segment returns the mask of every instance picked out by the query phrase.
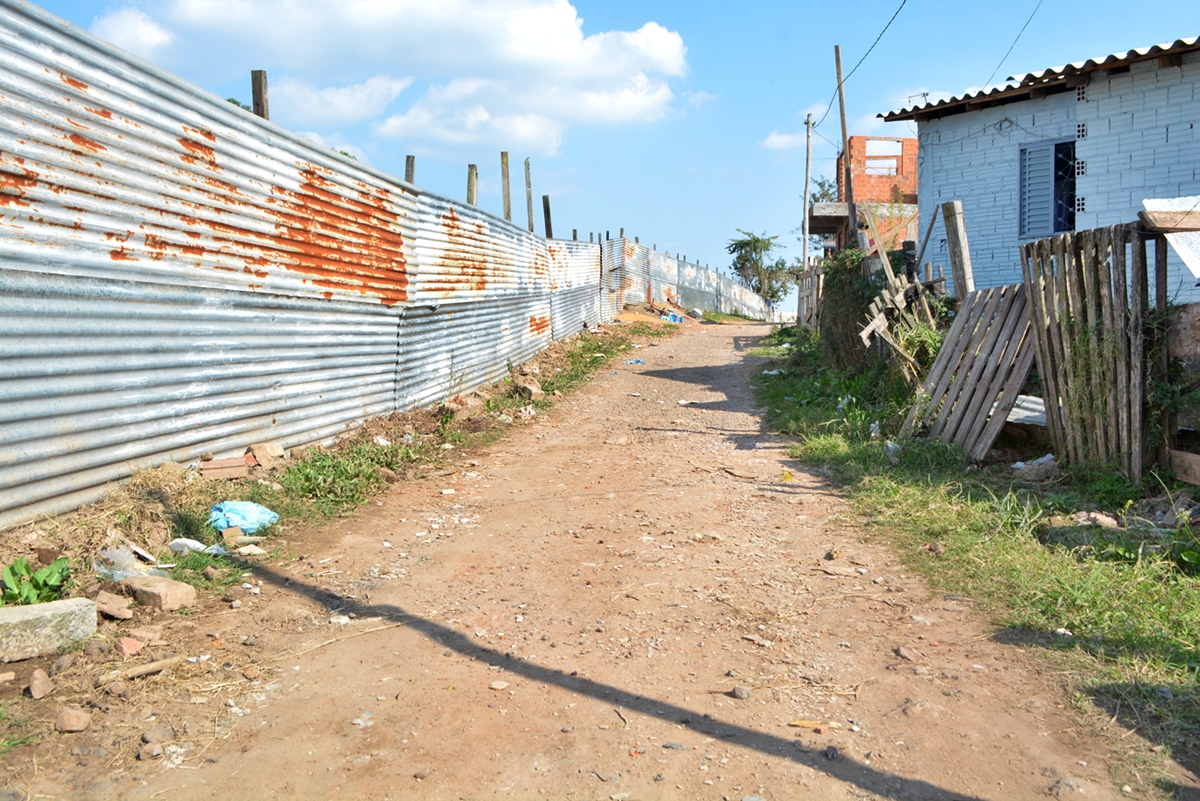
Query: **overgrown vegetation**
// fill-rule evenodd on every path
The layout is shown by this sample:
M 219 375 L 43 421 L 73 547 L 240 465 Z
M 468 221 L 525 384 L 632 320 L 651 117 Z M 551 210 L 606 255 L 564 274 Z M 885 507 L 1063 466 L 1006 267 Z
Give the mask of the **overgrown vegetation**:
M 1176 758 L 1192 764 L 1200 757 L 1200 543 L 1185 514 L 1174 529 L 1137 524 L 1138 515 L 1153 521 L 1152 498 L 1176 489 L 1165 477 L 1150 475 L 1144 488 L 1134 487 L 1117 471 L 1098 467 L 1070 470 L 1056 481 L 1030 486 L 1015 482 L 1008 460 L 1041 456 L 1034 448 L 993 464 L 971 466 L 960 449 L 924 440 L 896 441 L 911 391 L 884 362 L 850 355 L 842 323 L 832 322 L 817 336 L 788 327 L 763 342 L 777 348 L 790 341 L 780 375 L 759 375 L 755 381 L 773 429 L 797 437 L 792 456 L 823 471 L 878 534 L 892 542 L 908 565 L 926 575 L 935 588 L 975 598 L 1000 628 L 996 635 L 1048 650 L 1066 667 L 1070 690 L 1083 706 L 1098 706 L 1115 722 L 1169 748 Z M 826 274 L 826 302 L 850 306 L 866 287 L 851 278 L 855 258 L 848 256 Z M 1125 529 L 1078 525 L 1068 516 L 1075 511 L 1100 509 L 1134 521 Z M 840 310 L 823 309 L 823 321 L 836 320 Z

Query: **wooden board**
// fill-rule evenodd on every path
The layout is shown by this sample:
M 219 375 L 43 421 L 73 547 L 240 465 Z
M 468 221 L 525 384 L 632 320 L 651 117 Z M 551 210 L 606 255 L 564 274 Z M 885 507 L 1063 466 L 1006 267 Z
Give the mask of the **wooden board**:
M 1165 233 L 1172 233 L 1200 231 L 1200 210 L 1191 210 L 1189 211 L 1144 211 L 1139 213 L 1139 217 L 1148 228 Z
M 1035 343 L 1029 333 L 1031 316 L 1028 292 L 1022 283 L 968 293 L 902 429 L 904 435 L 925 429 L 928 436 L 959 444 L 972 459 L 978 461 L 985 456 L 1002 427 L 1033 364 Z

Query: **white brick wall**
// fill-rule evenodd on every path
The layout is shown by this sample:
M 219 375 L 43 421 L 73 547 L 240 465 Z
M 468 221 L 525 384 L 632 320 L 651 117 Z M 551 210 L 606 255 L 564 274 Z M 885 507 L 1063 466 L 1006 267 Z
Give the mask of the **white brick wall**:
M 1200 195 L 1200 53 L 1184 53 L 1182 68 L 1158 67 L 1157 58 L 1132 65 L 1130 72 L 1109 76 L 1103 70 L 1092 72 L 1085 101 L 1079 102 L 1074 91 L 919 123 L 919 204 L 922 220 L 928 220 L 935 204 L 956 199 L 963 202 L 976 283 L 979 288 L 1020 281 L 1018 180 L 1020 147 L 1034 142 L 1075 138 L 1077 122 L 1087 123 L 1088 138 L 1076 141 L 1076 158 L 1086 161 L 1086 174 L 1077 178 L 1076 195 L 1086 199 L 1086 211 L 1076 215 L 1076 230 L 1135 221 L 1144 198 Z M 1183 303 L 1200 300 L 1195 280 L 1172 252 L 1170 262 L 1170 289 Z M 944 231 L 939 220 L 924 260 L 943 264 L 947 276 L 950 272 Z

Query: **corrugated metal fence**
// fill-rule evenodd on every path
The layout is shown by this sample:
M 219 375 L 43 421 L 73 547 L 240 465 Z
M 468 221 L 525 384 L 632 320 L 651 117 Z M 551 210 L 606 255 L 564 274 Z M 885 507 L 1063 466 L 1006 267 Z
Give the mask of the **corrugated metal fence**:
M 705 268 L 648 248 L 625 238 L 602 241 L 601 251 L 605 281 L 608 297 L 605 305 L 614 313 L 625 304 L 644 302 L 675 303 L 689 309 L 697 308 L 774 322 L 775 310 L 763 298 L 732 279 Z
M 613 281 L 625 282 L 627 273 L 604 264 L 609 245 L 549 241 L 465 204 L 449 201 L 341 156 L 227 103 L 23 1 L 0 0 L 0 529 L 46 513 L 64 512 L 98 497 L 106 484 L 166 460 L 187 461 L 207 452 L 233 454 L 256 442 L 271 440 L 288 447 L 335 436 L 372 416 L 419 407 L 498 379 L 551 343 L 614 316 Z

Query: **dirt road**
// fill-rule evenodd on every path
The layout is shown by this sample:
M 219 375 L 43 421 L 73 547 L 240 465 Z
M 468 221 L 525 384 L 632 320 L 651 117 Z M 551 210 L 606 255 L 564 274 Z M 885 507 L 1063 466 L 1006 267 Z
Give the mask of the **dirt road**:
M 376 505 L 293 547 L 306 556 L 247 579 L 264 583 L 238 610 L 223 604 L 169 626 L 191 627 L 199 657 L 218 668 L 147 682 L 136 701 L 110 710 L 77 745 L 46 746 L 52 770 L 9 765 L 10 785 L 75 798 L 745 798 L 1023 799 L 1084 791 L 1088 798 L 1118 797 L 1099 757 L 1108 750 L 1067 713 L 1057 683 L 1016 647 L 996 643 L 968 600 L 933 595 L 884 547 L 869 543 L 823 479 L 787 461 L 782 440 L 763 432 L 748 381 L 761 362 L 742 352 L 765 327 L 709 325 L 636 352 L 645 365 L 620 365 L 491 451 L 464 456 L 455 475 L 397 486 Z M 176 732 L 163 758 L 114 769 L 111 757 L 156 723 Z

